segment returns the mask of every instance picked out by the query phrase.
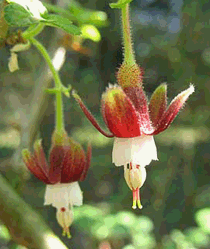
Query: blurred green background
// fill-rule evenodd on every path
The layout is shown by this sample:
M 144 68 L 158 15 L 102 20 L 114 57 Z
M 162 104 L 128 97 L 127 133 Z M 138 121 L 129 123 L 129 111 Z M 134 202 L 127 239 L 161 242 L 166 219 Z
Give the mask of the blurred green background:
M 20 147 L 31 146 L 36 136 L 41 137 L 47 154 L 50 147 L 51 134 L 54 127 L 54 96 L 45 96 L 36 89 L 47 82 L 44 77 L 49 74 L 43 60 L 34 47 L 19 54 L 19 65 L 21 70 L 12 74 L 8 70 L 9 46 L 0 49 L 1 62 L 0 73 L 0 171 L 11 186 L 36 212 L 40 213 L 45 221 L 68 248 L 79 249 L 173 249 L 177 248 L 196 249 L 210 248 L 210 203 L 209 164 L 210 154 L 209 150 L 210 78 L 210 63 L 209 28 L 210 2 L 202 0 L 134 0 L 131 4 L 131 20 L 133 39 L 137 62 L 144 68 L 144 88 L 149 99 L 156 86 L 165 81 L 168 85 L 168 99 L 169 103 L 173 97 L 193 83 L 196 90 L 169 129 L 155 137 L 159 161 L 153 161 L 147 168 L 147 179 L 141 190 L 142 205 L 145 207 L 141 210 L 132 210 L 132 193 L 125 183 L 122 167 L 115 167 L 111 161 L 113 139 L 105 138 L 96 131 L 86 119 L 73 98 L 64 98 L 66 126 L 68 133 L 85 147 L 88 141 L 92 140 L 93 152 L 91 167 L 85 181 L 80 184 L 84 194 L 84 205 L 74 209 L 75 219 L 71 228 L 72 240 L 62 237 L 62 230 L 57 223 L 55 216 L 55 209 L 51 206 L 43 206 L 44 184 L 30 174 L 22 164 L 20 156 Z M 48 27 L 36 38 L 46 46 L 52 57 L 60 45 L 66 48 L 66 60 L 59 73 L 64 85 L 71 84 L 78 92 L 98 120 L 104 127 L 100 112 L 100 97 L 109 83 L 116 83 L 116 70 L 122 62 L 123 56 L 119 10 L 109 8 L 109 1 L 86 0 L 75 2 L 64 0 L 50 2 L 61 7 L 67 6 L 75 25 L 91 24 L 99 30 L 101 37 L 76 42 L 77 47 L 73 46 L 75 38 L 67 36 L 62 32 Z M 0 248 L 24 248 L 14 242 L 8 228 L 0 221 Z

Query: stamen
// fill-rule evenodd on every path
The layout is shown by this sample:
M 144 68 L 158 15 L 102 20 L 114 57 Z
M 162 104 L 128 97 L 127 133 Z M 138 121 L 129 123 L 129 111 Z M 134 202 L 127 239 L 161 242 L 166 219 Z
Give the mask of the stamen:
M 142 209 L 143 207 L 141 204 L 140 200 L 137 200 L 137 205 L 139 209 Z
M 132 208 L 135 209 L 138 207 L 136 205 L 137 201 L 136 194 L 136 190 L 132 190 L 133 194 L 133 203 Z
M 71 237 L 70 230 L 69 232 L 69 227 L 66 226 L 65 217 L 65 213 L 66 209 L 63 207 L 60 209 L 62 213 L 63 230 L 62 235 L 63 236 L 68 236 L 66 237 L 70 239 Z
M 72 238 L 71 237 L 71 235 L 68 227 L 65 227 L 63 230 L 62 236 L 67 236 L 68 239 Z
M 69 228 L 67 232 L 66 231 L 67 235 L 67 238 L 70 239 L 71 237 L 71 233 L 70 235 Z
M 142 209 L 143 207 L 140 200 L 140 192 L 138 188 L 136 191 L 136 193 L 137 205 L 139 209 Z

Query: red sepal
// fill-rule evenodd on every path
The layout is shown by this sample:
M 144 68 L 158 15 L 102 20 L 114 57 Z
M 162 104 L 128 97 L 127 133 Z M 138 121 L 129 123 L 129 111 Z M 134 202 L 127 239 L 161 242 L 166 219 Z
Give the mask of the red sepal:
M 152 96 L 150 100 L 149 107 L 150 114 L 150 118 L 154 127 L 156 127 L 158 123 L 163 116 L 166 110 L 167 106 L 167 85 L 164 83 L 157 87 Z
M 37 178 L 47 184 L 50 184 L 50 182 L 47 175 L 44 170 L 43 171 L 42 165 L 39 164 L 37 158 L 36 160 L 34 156 L 30 155 L 32 154 L 26 149 L 25 148 L 22 152 L 23 160 L 30 172 Z
M 173 99 L 167 110 L 164 114 L 162 118 L 158 123 L 154 133 L 152 134 L 156 135 L 168 128 L 168 127 L 173 121 L 184 104 L 188 98 L 194 91 L 194 87 L 191 85 L 188 89 L 182 92 Z
M 70 139 L 69 138 L 70 144 L 69 142 L 70 145 L 67 151 L 66 152 L 63 162 L 63 166 L 61 176 L 61 183 L 68 183 L 76 181 L 79 181 L 83 171 L 86 165 L 86 157 L 84 151 L 80 145 L 80 144 Z
M 151 124 L 150 119 L 147 103 L 147 100 L 144 92 L 142 86 L 137 86 L 133 87 L 127 87 L 123 89 L 126 94 L 132 102 L 135 108 L 139 115 L 140 123 L 139 121 L 141 131 L 145 134 L 147 134 L 153 132 L 154 130 Z
M 134 106 L 131 101 L 122 89 L 121 87 L 117 86 L 110 86 L 102 96 L 102 114 L 105 121 L 110 131 L 117 137 L 129 138 L 139 136 L 141 135 L 140 128 L 140 121 L 139 116 Z
M 114 135 L 109 133 L 108 133 L 102 129 L 94 117 L 82 101 L 78 94 L 75 94 L 77 93 L 73 91 L 72 94 L 73 96 L 80 106 L 83 112 L 86 116 L 88 119 L 98 131 L 102 134 L 107 137 L 114 137 Z
M 50 168 L 49 173 L 49 177 L 50 181 L 52 184 L 59 183 L 61 180 L 61 173 L 63 165 L 64 157 L 66 153 L 67 149 L 67 147 L 65 150 L 65 147 L 60 145 L 54 145 L 51 149 L 49 157 Z
M 45 175 L 48 175 L 49 171 L 49 168 L 45 155 L 41 142 L 41 140 L 37 140 L 36 142 L 35 140 L 34 147 L 34 159 L 36 163 L 36 164 L 41 165 L 42 170 L 45 172 Z

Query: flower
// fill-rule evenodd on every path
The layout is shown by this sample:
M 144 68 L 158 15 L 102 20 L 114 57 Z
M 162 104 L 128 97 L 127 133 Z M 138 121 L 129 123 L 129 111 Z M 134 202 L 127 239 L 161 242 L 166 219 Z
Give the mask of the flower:
M 23 160 L 33 175 L 46 184 L 45 200 L 44 205 L 51 205 L 57 209 L 56 219 L 63 229 L 63 234 L 70 238 L 69 228 L 73 220 L 73 205 L 80 206 L 83 202 L 83 198 L 81 190 L 77 181 L 83 181 L 85 178 L 90 165 L 91 151 L 91 147 L 88 146 L 87 156 L 80 144 L 76 142 L 67 136 L 66 132 L 59 134 L 55 131 L 52 137 L 52 146 L 49 155 L 49 165 L 47 162 L 45 157 L 43 148 L 41 144 L 41 140 L 36 141 L 34 145 L 34 152 L 33 156 L 27 149 L 22 150 Z
M 157 155 L 157 151 L 153 136 L 158 134 L 168 128 L 190 95 L 194 92 L 194 88 L 192 85 L 186 90 L 182 92 L 173 99 L 168 108 L 167 107 L 167 87 L 165 83 L 161 84 L 154 92 L 148 105 L 142 84 L 142 73 L 140 68 L 135 64 L 131 66 L 125 63 L 123 63 L 117 74 L 117 78 L 119 85 L 110 85 L 102 96 L 101 107 L 103 118 L 110 133 L 103 130 L 77 94 L 73 91 L 73 95 L 79 104 L 85 115 L 98 131 L 107 137 L 114 137 L 114 143 L 112 155 L 112 161 L 116 166 L 120 166 L 124 165 L 124 174 L 126 182 L 133 192 L 133 208 L 135 209 L 137 205 L 141 210 L 142 206 L 140 200 L 139 189 L 143 184 L 146 178 L 146 173 L 145 166 L 149 164 L 153 160 L 158 160 Z

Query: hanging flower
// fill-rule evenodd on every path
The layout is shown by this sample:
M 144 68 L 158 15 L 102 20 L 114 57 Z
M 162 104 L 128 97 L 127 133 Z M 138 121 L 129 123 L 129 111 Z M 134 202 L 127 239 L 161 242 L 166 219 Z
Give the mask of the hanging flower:
M 73 220 L 73 211 L 72 209 L 74 205 L 79 206 L 83 204 L 83 198 L 81 190 L 77 181 L 83 181 L 85 178 L 90 165 L 91 151 L 91 146 L 88 147 L 88 151 L 86 156 L 80 144 L 76 142 L 67 136 L 66 132 L 60 135 L 55 131 L 52 137 L 52 146 L 49 155 L 49 164 L 47 163 L 41 143 L 41 140 L 36 141 L 34 145 L 34 153 L 33 155 L 25 148 L 22 153 L 24 162 L 33 175 L 46 184 L 45 200 L 44 205 L 51 205 L 57 209 L 56 219 L 63 229 L 63 234 L 70 238 L 69 228 Z
M 158 134 L 168 128 L 190 95 L 194 92 L 194 88 L 192 85 L 186 90 L 182 92 L 173 99 L 168 108 L 167 107 L 167 89 L 166 84 L 161 84 L 154 92 L 148 105 L 142 85 L 142 73 L 139 67 L 135 64 L 131 66 L 125 63 L 120 68 L 117 75 L 117 78 L 119 85 L 110 85 L 102 96 L 101 108 L 104 121 L 110 132 L 110 133 L 103 130 L 77 94 L 73 91 L 73 95 L 79 104 L 85 115 L 98 131 L 107 137 L 114 137 L 114 143 L 112 155 L 112 161 L 116 166 L 120 166 L 124 165 L 124 174 L 126 182 L 133 192 L 133 208 L 142 208 L 140 200 L 139 189 L 143 184 L 146 178 L 146 173 L 145 166 L 149 164 L 153 160 L 158 160 L 157 155 L 157 151 L 153 136 Z

